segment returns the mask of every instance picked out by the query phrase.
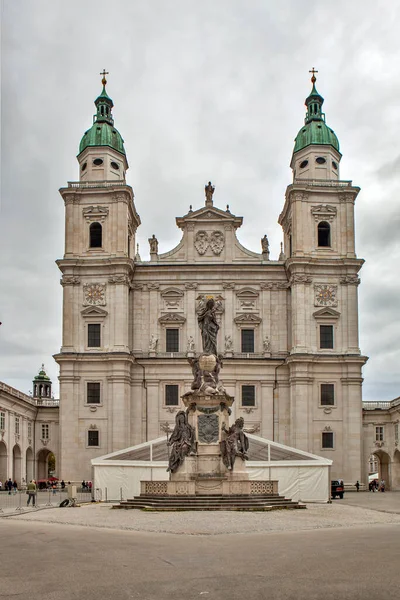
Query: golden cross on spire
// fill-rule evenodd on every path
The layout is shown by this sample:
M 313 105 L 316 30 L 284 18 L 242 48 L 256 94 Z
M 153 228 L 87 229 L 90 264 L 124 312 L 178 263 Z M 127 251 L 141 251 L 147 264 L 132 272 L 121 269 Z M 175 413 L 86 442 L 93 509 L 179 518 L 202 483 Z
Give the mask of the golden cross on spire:
M 312 72 L 312 75 L 311 81 L 314 85 L 316 81 L 315 73 L 318 73 L 318 70 L 315 70 L 314 66 L 311 71 L 310 69 L 309 71 L 311 74 Z
M 102 81 L 103 86 L 105 86 L 107 83 L 107 81 L 105 77 L 110 72 L 106 72 L 104 68 L 103 70 L 104 71 L 99 74 L 103 76 Z

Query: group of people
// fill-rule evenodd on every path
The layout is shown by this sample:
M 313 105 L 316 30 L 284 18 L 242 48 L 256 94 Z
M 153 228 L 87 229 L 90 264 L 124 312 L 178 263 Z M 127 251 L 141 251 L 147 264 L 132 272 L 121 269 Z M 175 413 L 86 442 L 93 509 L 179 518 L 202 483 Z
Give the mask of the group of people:
M 82 490 L 82 492 L 88 491 L 90 492 L 92 488 L 92 482 L 90 481 L 86 482 L 84 479 L 81 484 Z
M 4 484 L 4 491 L 8 491 L 9 494 L 11 494 L 13 490 L 15 494 L 16 492 L 17 494 L 18 486 L 16 480 L 12 481 L 10 477 Z M 3 484 L 0 479 L 0 491 L 3 491 Z
M 375 492 L 376 491 L 385 492 L 385 480 L 383 480 L 383 479 L 379 482 L 376 478 L 369 483 L 369 491 Z

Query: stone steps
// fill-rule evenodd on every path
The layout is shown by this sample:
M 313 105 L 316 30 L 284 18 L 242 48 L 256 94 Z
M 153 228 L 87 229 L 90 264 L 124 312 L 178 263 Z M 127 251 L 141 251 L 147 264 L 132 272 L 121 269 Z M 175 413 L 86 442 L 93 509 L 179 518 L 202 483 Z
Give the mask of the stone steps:
M 113 506 L 114 509 L 140 509 L 150 511 L 216 511 L 220 510 L 237 511 L 265 511 L 283 509 L 302 509 L 307 507 L 299 503 L 278 495 L 248 496 L 249 495 L 225 496 L 218 495 L 200 496 L 167 496 L 141 495 L 141 496 L 122 501 L 118 504 Z

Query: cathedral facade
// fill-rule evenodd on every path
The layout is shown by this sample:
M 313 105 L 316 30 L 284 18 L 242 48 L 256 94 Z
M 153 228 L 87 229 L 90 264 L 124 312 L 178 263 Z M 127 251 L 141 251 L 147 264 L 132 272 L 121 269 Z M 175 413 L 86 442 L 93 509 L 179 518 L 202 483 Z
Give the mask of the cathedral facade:
M 182 233 L 181 242 L 167 253 L 159 254 L 157 237 L 150 238 L 150 261 L 142 261 L 135 249 L 140 218 L 136 210 L 133 191 L 124 179 L 128 165 L 122 139 L 112 120 L 113 103 L 106 91 L 106 80 L 95 103 L 97 112 L 93 125 L 83 136 L 78 153 L 80 179 L 59 190 L 65 204 L 65 254 L 57 263 L 62 273 L 63 299 L 63 335 L 61 351 L 54 356 L 60 368 L 60 450 L 59 473 L 66 480 L 91 479 L 90 459 L 159 437 L 174 421 L 176 412 L 182 408 L 181 396 L 190 389 L 193 378 L 188 359 L 202 352 L 197 314 L 209 298 L 216 300 L 219 325 L 217 348 L 224 364 L 220 377 L 228 393 L 235 397 L 232 418 L 243 417 L 248 431 L 277 442 L 332 459 L 332 478 L 339 477 L 349 482 L 363 479 L 362 452 L 362 367 L 367 360 L 359 350 L 357 291 L 362 260 L 355 255 L 354 206 L 360 188 L 340 179 L 341 153 L 336 135 L 325 122 L 322 96 L 317 92 L 313 75 L 305 121 L 297 136 L 291 162 L 293 181 L 288 185 L 279 220 L 283 230 L 283 246 L 277 260 L 270 256 L 267 236 L 262 239 L 260 254 L 244 248 L 235 236 L 244 219 L 217 205 L 212 182 L 206 184 L 203 204 L 175 220 Z

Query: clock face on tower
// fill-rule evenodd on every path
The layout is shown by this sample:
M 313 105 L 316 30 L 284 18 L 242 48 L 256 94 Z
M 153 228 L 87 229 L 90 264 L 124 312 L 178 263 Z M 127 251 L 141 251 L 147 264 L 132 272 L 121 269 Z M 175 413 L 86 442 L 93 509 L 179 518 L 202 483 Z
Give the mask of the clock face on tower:
M 315 306 L 337 306 L 337 286 L 333 285 L 321 285 L 317 284 L 319 285 L 315 285 L 315 303 L 314 301 Z

